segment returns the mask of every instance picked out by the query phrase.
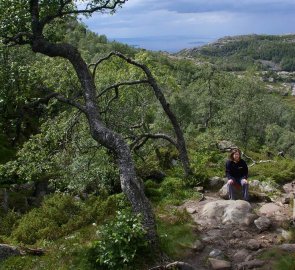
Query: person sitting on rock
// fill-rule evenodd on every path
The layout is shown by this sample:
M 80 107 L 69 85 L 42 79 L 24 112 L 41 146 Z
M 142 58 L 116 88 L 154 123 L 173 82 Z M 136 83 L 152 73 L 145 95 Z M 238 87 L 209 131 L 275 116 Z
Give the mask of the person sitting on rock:
M 229 158 L 226 163 L 226 176 L 228 180 L 227 185 L 229 197 L 230 200 L 234 200 L 234 189 L 235 187 L 239 188 L 242 187 L 242 191 L 243 199 L 247 201 L 248 201 L 249 198 L 248 193 L 248 180 L 247 182 L 248 174 L 248 167 L 246 163 L 242 158 L 241 160 L 241 151 L 237 148 L 231 151 Z

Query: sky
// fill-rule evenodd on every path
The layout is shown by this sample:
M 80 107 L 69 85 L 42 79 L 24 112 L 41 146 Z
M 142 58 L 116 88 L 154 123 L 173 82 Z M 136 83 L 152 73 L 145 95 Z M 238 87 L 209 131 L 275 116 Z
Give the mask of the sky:
M 128 44 L 133 46 L 150 50 L 158 50 L 172 52 L 176 52 L 182 49 L 194 47 L 210 43 L 222 37 L 227 36 L 250 34 L 282 34 L 295 33 L 295 0 L 129 0 L 126 4 L 113 15 L 105 14 L 95 14 L 90 19 L 82 19 L 89 29 L 99 34 L 105 34 L 109 40 L 114 40 Z

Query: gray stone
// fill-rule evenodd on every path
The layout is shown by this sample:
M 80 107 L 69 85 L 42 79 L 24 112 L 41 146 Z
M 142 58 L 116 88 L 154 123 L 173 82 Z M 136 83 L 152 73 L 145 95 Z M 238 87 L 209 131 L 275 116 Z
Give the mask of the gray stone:
M 293 233 L 290 231 L 289 231 L 282 229 L 282 234 L 281 232 L 283 239 L 286 239 L 284 240 L 289 241 L 293 239 Z
M 242 232 L 239 230 L 235 230 L 234 232 L 233 230 L 232 236 L 235 238 L 241 238 L 242 236 Z
M 223 186 L 226 182 L 226 179 L 216 176 L 212 177 L 209 180 L 208 188 L 211 190 L 216 190 L 216 191 L 223 187 Z
M 4 244 L 0 244 L 0 260 L 4 260 L 11 256 L 16 256 L 21 254 L 19 250 L 15 247 Z
M 196 209 L 194 208 L 188 207 L 187 209 L 186 207 L 186 211 L 190 214 L 192 214 L 196 213 Z
M 295 252 L 295 244 L 283 244 L 276 247 L 280 248 L 282 250 L 290 252 Z
M 295 181 L 290 182 L 292 183 L 288 183 L 284 185 L 283 186 L 283 190 L 288 194 L 295 194 Z
M 255 239 L 250 239 L 247 244 L 247 248 L 251 250 L 258 250 L 260 248 L 260 244 L 259 241 L 258 241 Z
M 262 267 L 265 263 L 265 261 L 261 260 L 260 260 L 254 259 L 256 260 L 246 261 L 241 263 L 237 265 L 237 269 L 239 270 L 252 269 L 257 269 L 257 267 Z
M 264 216 L 259 217 L 258 219 L 254 220 L 254 223 L 256 226 L 260 231 L 264 231 L 268 229 L 271 225 L 271 221 L 266 217 Z
M 203 250 L 205 247 L 204 243 L 200 240 L 196 240 L 194 244 L 193 245 L 193 250 L 198 252 Z
M 242 250 L 239 250 L 235 253 L 233 257 L 233 261 L 237 262 L 241 262 L 245 261 L 245 260 L 249 255 L 249 254 L 248 250 L 244 249 L 240 249 Z
M 241 225 L 243 224 L 247 226 L 246 221 L 252 209 L 250 204 L 246 201 L 238 200 L 234 201 L 234 200 L 219 200 L 215 201 L 206 203 L 204 206 L 201 213 L 201 218 L 202 218 L 201 222 L 208 224 L 214 225 L 219 224 L 232 224 Z
M 231 263 L 228 261 L 218 259 L 210 258 L 208 259 L 211 265 L 212 269 L 217 270 L 227 270 L 231 269 Z
M 218 142 L 217 143 L 217 148 L 222 151 L 225 152 L 229 152 L 233 149 L 238 147 L 233 143 L 229 141 L 223 140 Z
M 280 205 L 273 203 L 266 203 L 258 210 L 259 214 L 267 217 L 272 218 L 278 221 L 290 220 L 290 213 L 289 209 L 282 204 Z
M 222 259 L 223 255 L 223 252 L 221 250 L 217 249 L 213 249 L 209 254 L 209 257 L 214 258 Z
M 291 198 L 292 197 L 288 194 L 289 195 L 283 195 L 282 199 L 281 197 L 281 202 L 284 204 L 290 204 Z

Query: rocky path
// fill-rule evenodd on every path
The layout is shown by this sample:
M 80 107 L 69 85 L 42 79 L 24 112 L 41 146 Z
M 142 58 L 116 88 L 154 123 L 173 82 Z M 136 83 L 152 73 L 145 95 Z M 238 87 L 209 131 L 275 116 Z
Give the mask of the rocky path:
M 230 201 L 221 198 L 222 194 L 222 189 L 218 192 L 205 192 L 204 197 L 202 201 L 188 201 L 181 207 L 186 209 L 191 215 L 197 225 L 199 239 L 195 242 L 192 253 L 185 261 L 190 264 L 196 269 L 204 270 L 210 269 L 273 269 L 271 261 L 259 259 L 259 254 L 268 249 L 275 247 L 295 253 L 295 244 L 284 244 L 294 240 L 290 230 L 295 227 L 291 223 L 293 217 L 292 208 L 289 202 L 293 201 L 292 196 L 295 192 L 295 181 L 284 186 L 284 189 L 280 191 L 271 193 L 281 194 L 274 198 L 270 198 L 264 193 L 262 184 L 256 181 L 256 184 L 255 191 L 259 190 L 260 193 L 254 192 L 255 197 L 252 192 L 252 201 L 248 202 L 242 200 Z M 253 181 L 252 187 L 255 185 Z

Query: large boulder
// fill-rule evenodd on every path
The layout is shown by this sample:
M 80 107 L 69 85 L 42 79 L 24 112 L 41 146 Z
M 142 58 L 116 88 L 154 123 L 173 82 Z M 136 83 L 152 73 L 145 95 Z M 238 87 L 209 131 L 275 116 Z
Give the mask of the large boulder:
M 237 148 L 237 146 L 233 143 L 229 141 L 225 140 L 220 140 L 222 141 L 218 141 L 216 145 L 218 149 L 224 152 L 229 152 L 233 149 Z
M 203 223 L 203 225 L 214 225 L 212 226 L 223 224 L 245 225 L 249 225 L 252 223 L 256 216 L 250 212 L 252 212 L 251 206 L 248 202 L 241 200 L 216 200 L 218 201 L 209 202 L 203 206 L 200 217 L 200 223 Z
M 227 181 L 227 179 L 225 178 L 223 178 L 216 176 L 210 178 L 207 185 L 206 184 L 206 188 L 207 188 L 211 190 L 216 191 L 223 187 L 224 185 Z
M 291 219 L 291 214 L 288 205 L 287 206 L 281 205 L 279 205 L 275 203 L 267 203 L 260 207 L 258 211 L 259 215 L 265 216 L 274 220 L 279 221 L 285 221 Z

